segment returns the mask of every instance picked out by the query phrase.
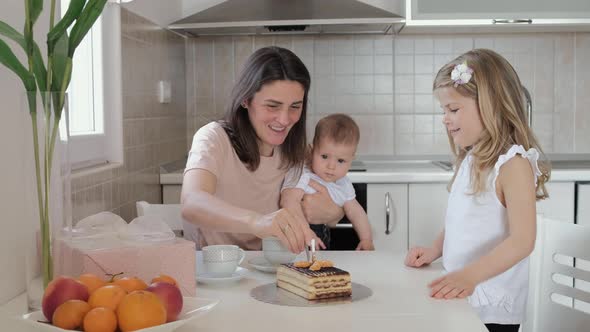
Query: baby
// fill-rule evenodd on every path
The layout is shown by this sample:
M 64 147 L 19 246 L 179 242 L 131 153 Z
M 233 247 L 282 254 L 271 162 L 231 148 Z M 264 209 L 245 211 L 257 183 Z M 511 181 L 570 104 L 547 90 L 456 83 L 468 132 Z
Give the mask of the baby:
M 352 118 L 343 114 L 332 114 L 321 119 L 316 126 L 311 151 L 310 165 L 304 167 L 302 171 L 298 168 L 293 168 L 288 171 L 282 187 L 280 204 L 282 208 L 286 208 L 304 217 L 301 205 L 301 201 L 304 194 L 312 194 L 317 191 L 309 185 L 310 181 L 313 180 L 324 186 L 336 204 L 343 207 L 346 216 L 352 224 L 360 240 L 356 250 L 374 250 L 371 230 L 366 213 L 355 197 L 355 192 L 351 182 L 346 176 L 355 155 L 360 136 L 359 128 Z M 313 229 L 326 245 L 329 245 L 329 225 L 311 225 Z

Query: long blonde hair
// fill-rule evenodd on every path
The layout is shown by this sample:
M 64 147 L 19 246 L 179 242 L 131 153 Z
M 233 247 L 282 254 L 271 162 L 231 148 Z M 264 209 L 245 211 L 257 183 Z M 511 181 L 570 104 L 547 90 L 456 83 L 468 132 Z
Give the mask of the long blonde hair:
M 471 172 L 471 179 L 473 194 L 482 193 L 486 188 L 487 177 L 501 154 L 505 153 L 514 144 L 522 145 L 527 150 L 531 148 L 537 149 L 543 158 L 538 164 L 542 174 L 537 181 L 536 196 L 538 200 L 549 197 L 544 184 L 549 180 L 551 168 L 543 153 L 535 136 L 527 123 L 526 102 L 522 85 L 517 73 L 507 60 L 497 53 L 488 49 L 475 49 L 461 55 L 441 68 L 437 74 L 433 86 L 433 90 L 448 87 L 454 87 L 457 92 L 463 96 L 476 100 L 478 106 L 484 129 L 482 136 L 473 146 L 462 148 L 454 144 L 452 137 L 448 134 L 451 149 L 456 158 L 455 165 L 460 165 L 470 150 L 474 159 Z M 451 78 L 451 73 L 455 66 L 464 63 L 473 70 L 473 75 L 468 83 L 456 85 Z M 455 167 L 455 172 L 449 184 L 449 189 L 455 180 L 459 167 Z

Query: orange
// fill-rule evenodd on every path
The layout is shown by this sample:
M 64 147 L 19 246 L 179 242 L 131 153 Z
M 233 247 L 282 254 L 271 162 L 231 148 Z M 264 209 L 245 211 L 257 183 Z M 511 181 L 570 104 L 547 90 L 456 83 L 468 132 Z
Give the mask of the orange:
M 117 327 L 117 317 L 114 311 L 108 308 L 101 307 L 97 307 L 89 311 L 84 318 L 83 323 L 83 330 L 86 332 L 114 332 Z
M 136 277 L 122 277 L 124 278 L 117 279 L 113 281 L 113 284 L 121 287 L 127 291 L 129 293 L 136 290 L 145 290 L 148 286 L 144 281 Z
M 93 274 L 87 273 L 89 274 L 83 274 L 78 277 L 78 281 L 79 281 L 85 285 L 88 289 L 89 294 L 91 294 L 97 289 L 101 287 L 106 285 L 107 283 L 106 281 Z
M 86 314 L 91 308 L 87 302 L 79 300 L 68 300 L 57 307 L 53 314 L 52 321 L 53 325 L 63 329 L 72 330 L 76 329 L 82 325 L 83 318 Z
M 148 291 L 135 291 L 126 295 L 120 303 L 117 309 L 119 328 L 124 332 L 137 330 L 163 324 L 166 322 L 167 314 L 164 305 L 159 298 L 155 294 Z
M 114 311 L 116 310 L 118 305 L 127 293 L 122 287 L 115 285 L 107 285 L 96 289 L 90 297 L 88 302 L 92 308 L 100 307 L 104 307 L 109 308 Z
M 165 282 L 173 285 L 177 285 L 177 284 L 176 280 L 172 277 L 168 275 L 164 274 L 161 274 L 151 280 L 151 283 L 160 282 Z

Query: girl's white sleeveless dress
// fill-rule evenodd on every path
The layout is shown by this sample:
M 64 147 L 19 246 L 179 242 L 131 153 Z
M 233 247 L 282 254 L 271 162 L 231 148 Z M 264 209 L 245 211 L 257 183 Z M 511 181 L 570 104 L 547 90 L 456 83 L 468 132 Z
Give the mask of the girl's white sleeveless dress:
M 507 211 L 497 197 L 495 187 L 496 179 L 503 164 L 512 158 L 518 156 L 525 158 L 530 162 L 534 173 L 535 183 L 541 174 L 537 162 L 540 154 L 533 148 L 527 151 L 520 145 L 513 145 L 506 154 L 500 156 L 489 176 L 486 191 L 476 195 L 471 194 L 470 175 L 472 156 L 468 154 L 461 165 L 450 192 L 445 222 L 445 234 L 443 250 L 443 264 L 446 271 L 451 272 L 458 270 L 488 253 L 505 239 L 509 234 Z M 529 261 L 527 257 L 503 273 L 483 282 L 476 287 L 473 294 L 468 298 L 469 302 L 476 310 L 484 323 L 509 324 L 521 324 L 524 320 L 528 293 Z

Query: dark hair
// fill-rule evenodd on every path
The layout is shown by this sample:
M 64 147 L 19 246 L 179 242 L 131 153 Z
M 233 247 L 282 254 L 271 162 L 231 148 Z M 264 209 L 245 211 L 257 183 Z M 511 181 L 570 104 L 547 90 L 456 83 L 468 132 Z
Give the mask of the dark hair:
M 289 168 L 302 165 L 305 157 L 306 141 L 306 116 L 308 95 L 311 79 L 308 71 L 304 64 L 294 53 L 287 49 L 274 46 L 257 49 L 247 60 L 234 86 L 230 96 L 230 101 L 226 109 L 224 119 L 221 123 L 229 137 L 231 143 L 239 158 L 251 171 L 255 171 L 260 165 L 260 155 L 257 135 L 250 121 L 247 109 L 241 105 L 245 101 L 250 102 L 254 95 L 266 84 L 280 80 L 288 80 L 300 83 L 304 89 L 304 94 L 301 117 L 293 126 L 281 146 L 281 167 Z
M 314 148 L 318 146 L 321 139 L 324 138 L 328 138 L 339 144 L 358 144 L 360 137 L 360 131 L 358 126 L 350 116 L 344 114 L 336 113 L 337 114 L 332 114 L 320 119 L 316 125 L 313 141 Z

